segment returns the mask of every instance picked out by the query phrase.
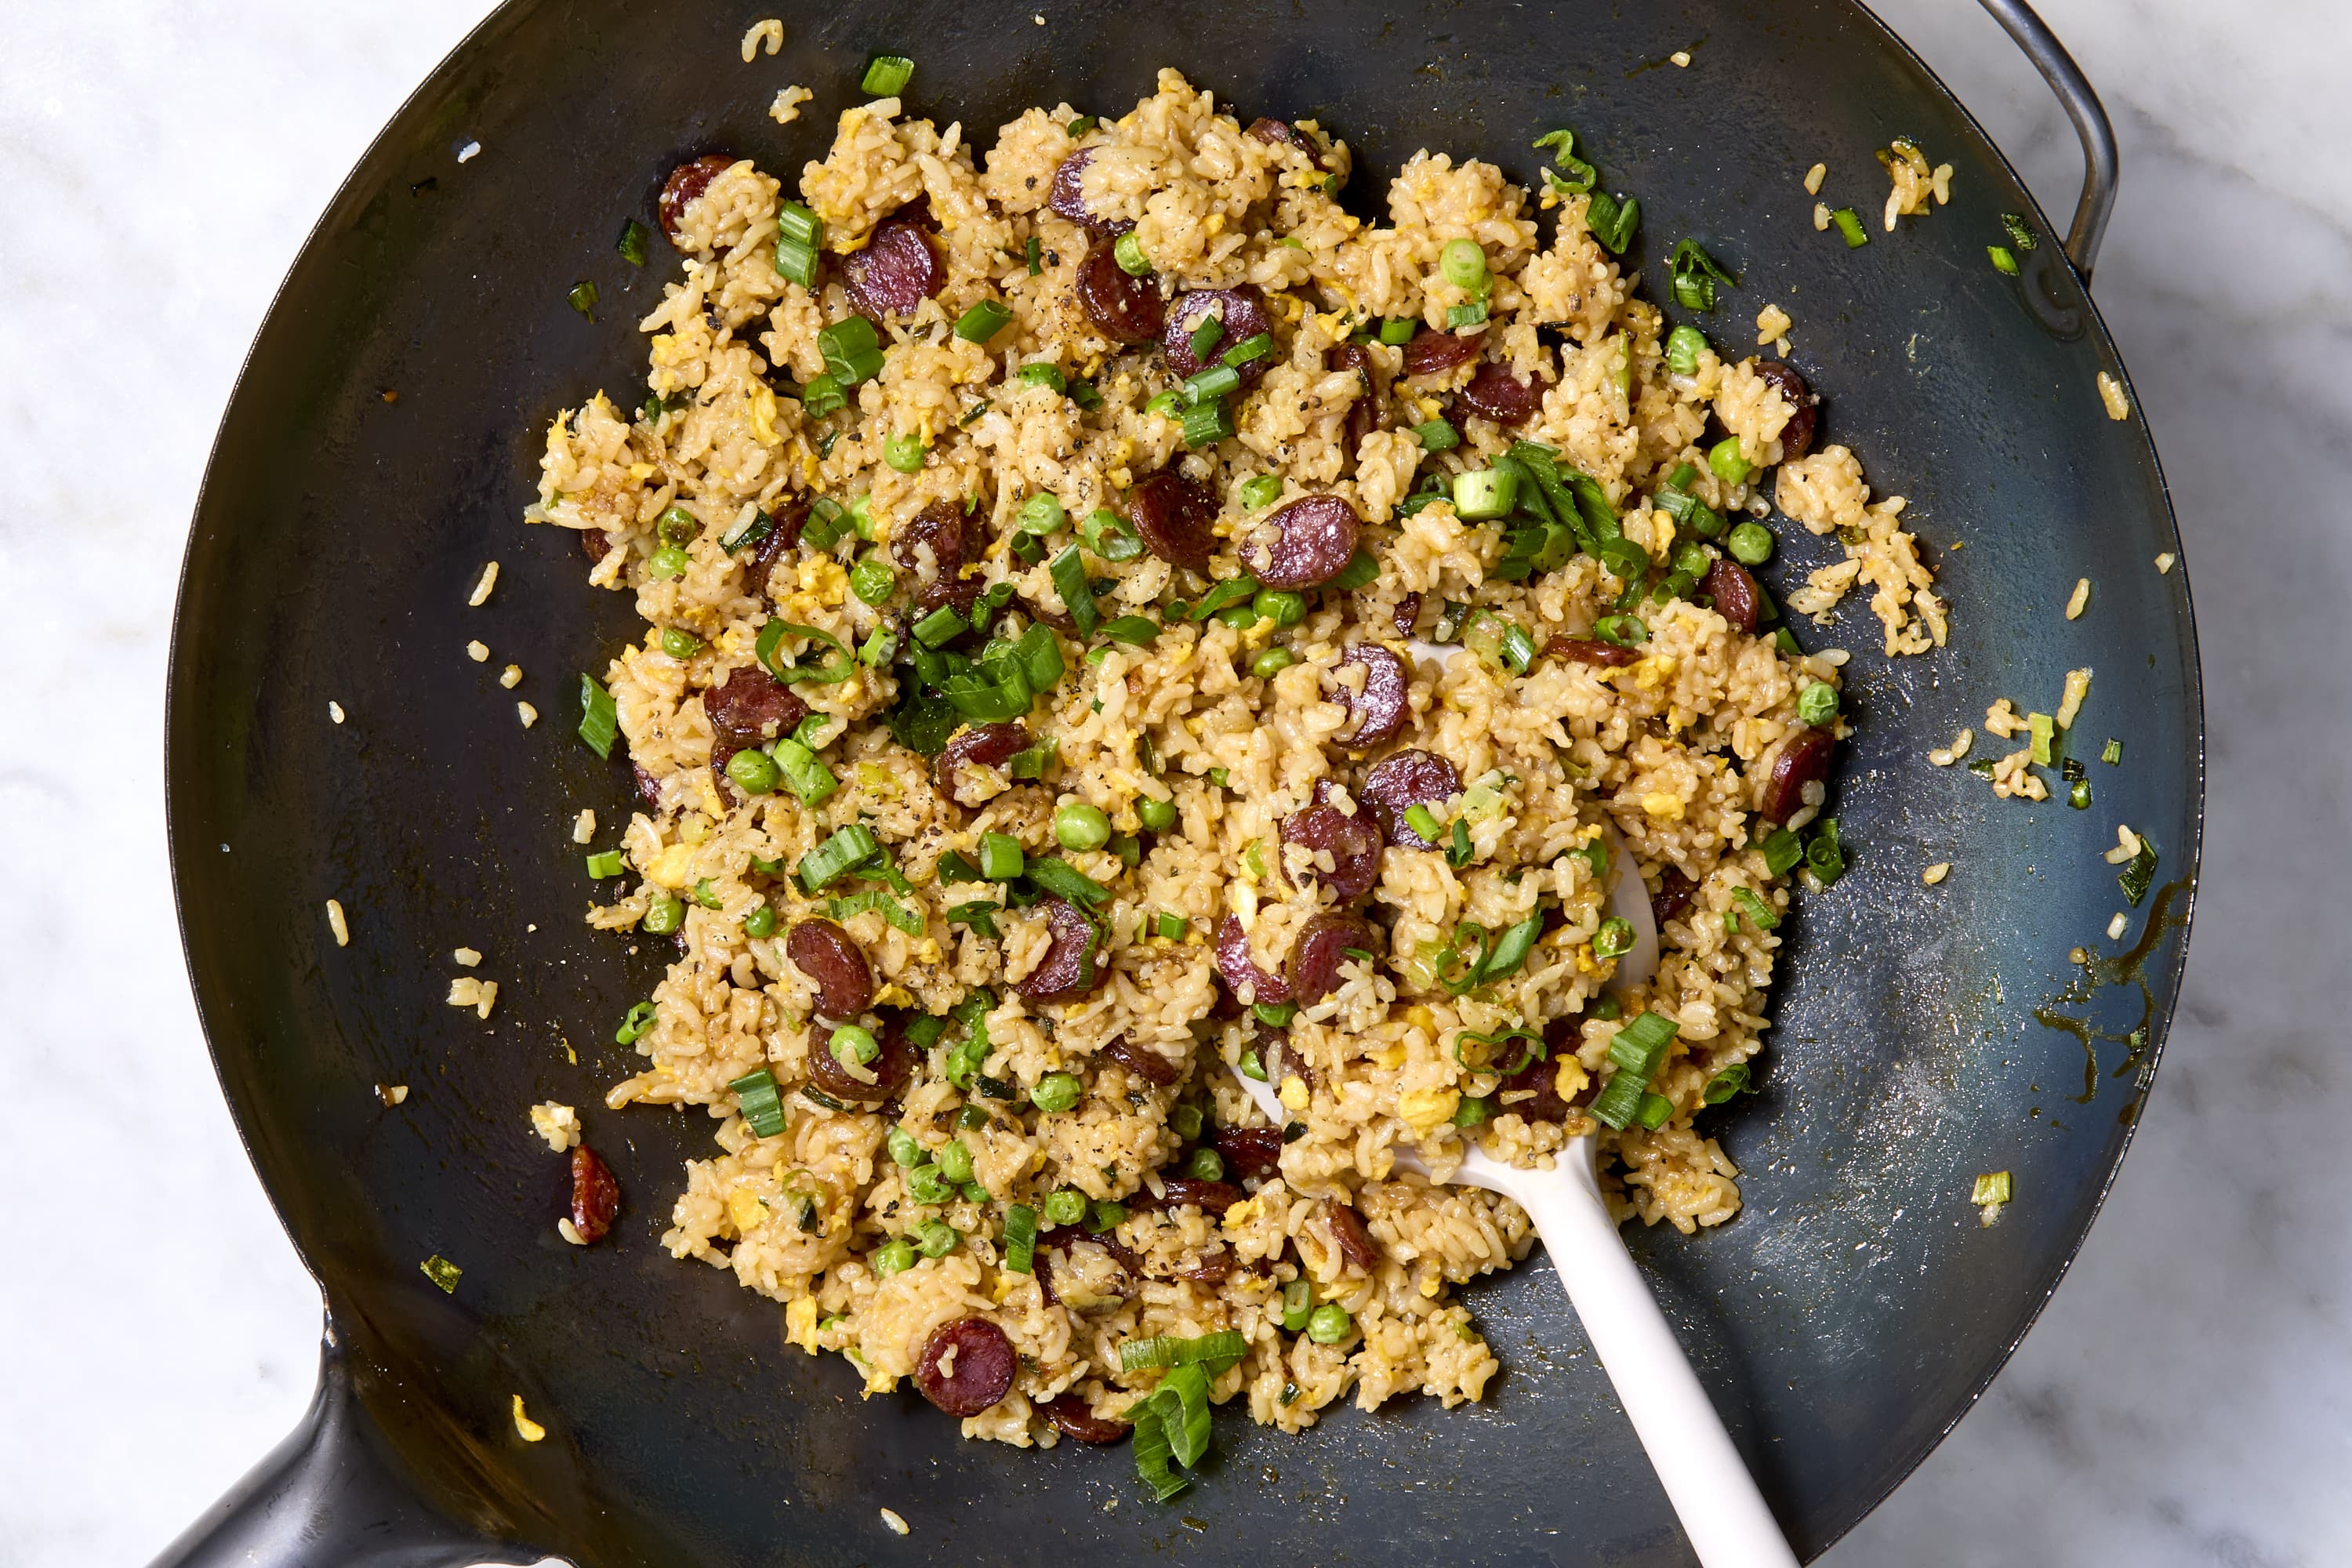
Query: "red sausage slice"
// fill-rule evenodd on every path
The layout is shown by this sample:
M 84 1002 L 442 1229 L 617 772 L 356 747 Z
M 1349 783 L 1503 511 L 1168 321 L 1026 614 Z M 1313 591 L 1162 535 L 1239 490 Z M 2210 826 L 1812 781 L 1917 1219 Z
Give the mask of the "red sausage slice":
M 1794 411 L 1780 435 L 1784 461 L 1792 461 L 1806 456 L 1811 448 L 1817 430 L 1819 399 L 1798 372 L 1782 361 L 1759 359 L 1753 363 L 1756 373 L 1777 388 Z
M 1675 866 L 1667 865 L 1662 869 L 1659 889 L 1650 899 L 1654 923 L 1661 929 L 1671 920 L 1680 915 L 1688 906 L 1696 889 L 1696 883 Z
M 1247 936 L 1236 917 L 1228 914 L 1220 924 L 1214 946 L 1215 963 L 1222 978 L 1236 995 L 1248 988 L 1253 1003 L 1277 1006 L 1292 1000 L 1289 985 L 1278 976 L 1268 974 L 1255 964 L 1249 949 Z
M 1049 188 L 1048 207 L 1060 216 L 1112 238 L 1132 228 L 1133 224 L 1100 219 L 1089 212 L 1083 198 L 1082 175 L 1095 154 L 1091 148 L 1074 153 L 1058 165 Z
M 1165 1087 L 1174 1084 L 1181 1075 L 1179 1067 L 1157 1051 L 1130 1042 L 1122 1033 L 1104 1047 L 1102 1053 L 1131 1074 L 1157 1086 Z
M 1212 1143 L 1231 1173 L 1239 1177 L 1266 1179 L 1278 1173 L 1280 1153 L 1283 1147 L 1281 1129 L 1270 1126 L 1218 1128 L 1212 1133 Z
M 1245 541 L 1239 554 L 1244 564 L 1266 587 L 1286 590 L 1305 589 L 1327 582 L 1349 564 L 1360 538 L 1361 521 L 1353 506 L 1341 497 L 1328 493 L 1306 496 L 1279 509 Z
M 1328 1200 L 1323 1207 L 1339 1250 L 1349 1266 L 1369 1276 L 1377 1267 L 1381 1256 L 1379 1246 L 1354 1207 Z
M 1213 363 L 1222 363 L 1222 357 L 1245 341 L 1272 330 L 1262 293 L 1255 286 L 1245 285 L 1235 289 L 1192 290 L 1179 295 L 1168 311 L 1161 337 L 1163 357 L 1171 373 L 1187 378 Z M 1222 331 L 1205 362 L 1192 353 L 1192 336 L 1213 313 L 1222 318 Z M 1271 365 L 1276 355 L 1267 353 L 1235 368 L 1243 393 L 1255 386 Z
M 985 1318 L 969 1317 L 946 1323 L 934 1331 L 920 1352 L 914 1375 L 919 1391 L 934 1405 L 952 1416 L 975 1416 L 1000 1402 L 1011 1390 L 1019 1361 L 1004 1331 Z
M 1298 845 L 1310 851 L 1328 851 L 1335 866 L 1328 873 L 1311 867 L 1297 874 L 1306 888 L 1319 885 L 1343 903 L 1364 896 L 1378 880 L 1382 843 L 1381 829 L 1363 814 L 1352 816 L 1329 805 L 1314 805 L 1289 815 L 1280 823 L 1279 835 L 1284 846 Z
M 1484 331 L 1466 335 L 1424 329 L 1409 340 L 1402 349 L 1402 374 L 1410 378 L 1447 372 L 1476 357 L 1483 347 Z
M 915 601 L 919 614 L 950 603 L 967 615 L 984 589 L 981 578 L 965 576 L 961 570 L 973 548 L 982 542 L 959 504 L 944 500 L 928 507 L 893 533 L 892 551 L 899 563 L 918 573 L 921 582 Z M 930 560 L 927 564 L 922 558 L 921 546 L 929 546 Z M 927 569 L 932 575 L 920 577 Z
M 1596 666 L 1620 668 L 1633 664 L 1638 656 L 1633 650 L 1595 639 L 1556 636 L 1547 640 L 1543 650 L 1546 655 Z
M 1743 565 L 1727 558 L 1717 558 L 1703 579 L 1699 589 L 1713 598 L 1716 609 L 1730 625 L 1742 633 L 1753 633 L 1759 609 L 1758 584 Z
M 1124 1438 L 1131 1429 L 1129 1423 L 1097 1417 L 1085 1400 L 1075 1393 L 1066 1393 L 1038 1406 L 1040 1412 L 1058 1432 L 1077 1441 L 1097 1445 L 1116 1443 Z
M 1357 796 L 1376 819 L 1388 841 L 1403 848 L 1429 851 L 1437 847 L 1414 832 L 1405 821 L 1405 813 L 1415 805 L 1435 805 L 1461 792 L 1462 783 L 1457 770 L 1449 761 L 1426 750 L 1407 750 L 1388 757 L 1370 770 Z
M 815 919 L 796 922 L 788 933 L 785 949 L 790 959 L 818 988 L 818 1013 L 835 1020 L 851 1020 L 864 1013 L 872 1002 L 875 989 L 869 961 L 853 938 L 839 925 L 830 920 Z
M 736 752 L 766 743 L 789 733 L 807 716 L 808 709 L 788 688 L 754 664 L 732 669 L 725 680 L 704 692 L 704 710 L 713 730 L 712 764 L 721 769 Z
M 1110 246 L 1098 245 L 1091 249 L 1077 269 L 1076 284 L 1076 298 L 1087 317 L 1108 340 L 1130 347 L 1156 340 L 1164 329 L 1165 307 L 1156 285 L 1150 279 L 1132 276 L 1118 265 Z
M 1828 731 L 1810 727 L 1801 730 L 1786 741 L 1771 764 L 1761 815 L 1768 820 L 1782 824 L 1801 805 L 1803 785 L 1826 780 L 1835 740 Z
M 1217 513 L 1216 500 L 1201 486 L 1172 468 L 1155 473 L 1134 487 L 1128 499 L 1129 520 L 1151 552 L 1171 563 L 1206 572 L 1215 542 L 1212 528 Z
M 1352 644 L 1340 659 L 1340 666 L 1356 665 L 1365 669 L 1361 690 L 1350 690 L 1345 684 L 1336 684 L 1337 699 L 1349 707 L 1358 721 L 1352 734 L 1340 738 L 1340 743 L 1355 751 L 1370 751 L 1392 740 L 1402 728 L 1407 712 L 1408 681 L 1401 661 L 1389 649 L 1371 644 Z
M 1459 393 L 1460 401 L 1472 412 L 1505 426 L 1521 425 L 1539 410 L 1542 398 L 1550 383 L 1516 378 L 1497 363 L 1483 363 Z
M 746 561 L 746 590 L 756 598 L 766 598 L 772 568 L 797 545 L 810 512 L 810 503 L 804 496 L 795 495 L 786 498 L 771 515 L 771 529 Z
M 812 1085 L 840 1100 L 870 1103 L 887 1100 L 901 1089 L 912 1073 L 921 1054 L 907 1034 L 907 1017 L 901 1010 L 885 1011 L 877 1035 L 878 1054 L 864 1068 L 876 1078 L 870 1085 L 854 1076 L 832 1055 L 825 1039 L 813 1041 L 807 1066 Z
M 1309 1005 L 1337 989 L 1349 948 L 1367 952 L 1375 951 L 1370 927 L 1358 916 L 1331 913 L 1316 915 L 1307 921 L 1295 942 L 1286 965 L 1286 979 L 1295 1000 Z
M 656 202 L 657 219 L 666 236 L 675 244 L 685 207 L 706 190 L 715 178 L 738 162 L 730 154 L 717 153 L 702 155 L 677 167 L 666 181 Z
M 1101 932 L 1092 919 L 1069 901 L 1055 896 L 1042 901 L 1054 934 L 1045 957 L 1016 987 L 1024 999 L 1033 1003 L 1076 1002 L 1098 987 L 1108 972 L 1095 958 L 1101 942 Z
M 1148 1188 L 1140 1189 L 1123 1201 L 1130 1213 L 1152 1211 L 1188 1205 L 1198 1206 L 1212 1216 L 1220 1215 L 1228 1208 L 1244 1197 L 1240 1189 L 1223 1181 L 1179 1176 L 1163 1178 L 1164 1195 L 1155 1197 Z
M 843 259 L 841 266 L 845 288 L 854 309 L 869 317 L 908 316 L 945 285 L 946 273 L 929 235 L 917 222 L 894 216 L 877 225 L 865 247 Z
M 607 1163 L 584 1143 L 572 1149 L 570 1160 L 571 1189 L 570 1216 L 575 1231 L 584 1242 L 593 1244 L 608 1234 L 618 1209 L 621 1187 Z
M 1031 745 L 1031 732 L 1018 721 L 1001 721 L 968 728 L 949 741 L 934 763 L 934 779 L 940 792 L 960 804 L 968 805 L 958 793 L 966 765 L 992 768 L 1000 767 Z

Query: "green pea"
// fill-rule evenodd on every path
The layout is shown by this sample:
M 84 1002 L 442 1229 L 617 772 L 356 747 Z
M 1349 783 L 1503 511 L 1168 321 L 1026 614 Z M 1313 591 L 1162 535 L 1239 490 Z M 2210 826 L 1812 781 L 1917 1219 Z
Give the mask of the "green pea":
M 678 899 L 665 891 L 656 891 L 652 896 L 647 910 L 641 922 L 642 929 L 650 934 L 666 935 L 677 931 L 682 924 L 684 916 L 684 906 Z
M 704 639 L 682 628 L 669 627 L 662 630 L 659 640 L 664 653 L 676 659 L 684 660 L 691 658 L 705 647 Z
M 1825 725 L 1837 715 L 1840 705 L 1839 694 L 1835 689 L 1823 682 L 1814 682 L 1802 689 L 1798 695 L 1797 709 L 1800 719 L 1808 725 Z
M 910 432 L 888 437 L 884 445 L 884 459 L 893 469 L 907 473 L 918 472 L 924 465 L 925 448 L 920 437 Z
M 1221 1181 L 1224 1173 L 1224 1163 L 1217 1151 L 1212 1148 L 1203 1147 L 1196 1149 L 1187 1165 L 1187 1175 L 1208 1181 Z
M 896 574 L 890 564 L 870 556 L 857 563 L 849 574 L 849 586 L 859 601 L 870 605 L 882 604 L 891 596 L 896 585 Z
M 846 1025 L 835 1029 L 830 1038 L 828 1048 L 833 1059 L 845 1067 L 861 1067 L 874 1059 L 879 1052 L 878 1043 L 870 1032 L 859 1026 Z
M 674 505 L 661 512 L 657 524 L 657 535 L 665 545 L 683 546 L 698 537 L 701 529 L 699 520 L 684 508 Z
M 772 756 L 755 746 L 735 752 L 724 766 L 727 776 L 748 795 L 758 795 L 773 792 L 781 777 L 781 770 Z
M 1258 592 L 1250 603 L 1257 616 L 1272 621 L 1276 626 L 1286 627 L 1300 624 L 1306 612 L 1306 601 L 1302 595 L 1289 591 L 1265 589 Z
M 1736 485 L 1747 479 L 1754 468 L 1744 458 L 1738 437 L 1725 438 L 1711 447 L 1707 455 L 1708 467 L 1726 483 Z
M 935 1258 L 943 1257 L 954 1248 L 961 1237 L 954 1227 L 943 1221 L 934 1220 L 921 1226 L 917 1233 L 916 1249 L 924 1257 Z
M 1351 1313 L 1337 1304 L 1328 1302 L 1315 1308 L 1307 1321 L 1307 1335 L 1315 1343 L 1334 1346 L 1345 1340 L 1352 1333 L 1354 1327 Z
M 977 1205 L 986 1205 L 990 1200 L 991 1195 L 982 1184 L 975 1180 L 964 1182 L 961 1187 L 961 1193 L 966 1201 Z
M 666 545 L 656 552 L 648 563 L 649 574 L 659 580 L 670 580 L 681 575 L 690 564 L 690 558 L 685 549 L 673 545 Z
M 1265 649 L 1252 661 L 1251 673 L 1260 679 L 1270 679 L 1297 661 L 1295 655 L 1287 648 L 1276 647 Z
M 1114 258 L 1122 270 L 1133 276 L 1147 276 L 1154 269 L 1151 262 L 1132 230 L 1120 237 L 1114 246 Z
M 973 1156 L 970 1148 L 959 1138 L 942 1146 L 936 1155 L 937 1165 L 940 1174 L 950 1183 L 959 1184 L 973 1180 Z
M 1156 833 L 1168 831 L 1175 826 L 1178 817 L 1178 812 L 1172 800 L 1145 795 L 1137 802 L 1138 816 L 1144 827 Z
M 1214 617 L 1219 623 L 1237 630 L 1246 630 L 1256 624 L 1259 616 L 1248 604 L 1234 604 L 1217 611 Z
M 903 1127 L 894 1126 L 890 1131 L 886 1141 L 887 1150 L 894 1163 L 903 1168 L 911 1170 L 922 1162 L 924 1152 L 919 1141 Z
M 1084 1194 L 1073 1188 L 1063 1187 L 1046 1195 L 1042 1205 L 1045 1217 L 1051 1226 L 1068 1226 L 1079 1223 L 1087 1215 L 1087 1201 Z
M 1099 849 L 1108 843 L 1112 832 L 1108 818 L 1101 809 L 1087 802 L 1075 802 L 1060 806 L 1054 816 L 1054 829 L 1056 839 L 1066 848 L 1081 852 Z
M 1767 527 L 1748 520 L 1734 526 L 1727 536 L 1727 547 L 1736 560 L 1746 565 L 1760 565 L 1770 558 L 1775 545 L 1774 536 Z
M 906 1237 L 894 1237 L 871 1255 L 871 1264 L 876 1273 L 882 1278 L 888 1278 L 911 1268 L 916 1261 L 915 1247 Z
M 1170 1127 L 1182 1139 L 1189 1140 L 1198 1137 L 1203 1125 L 1203 1111 L 1198 1103 L 1187 1102 L 1175 1106 L 1170 1112 Z
M 754 939 L 763 939 L 772 936 L 778 922 L 777 911 L 770 905 L 762 903 L 752 910 L 744 920 L 743 928 L 746 936 Z
M 1083 1092 L 1082 1081 L 1072 1073 L 1056 1071 L 1042 1076 L 1032 1089 L 1030 1098 L 1038 1110 L 1048 1112 L 1066 1112 L 1077 1103 Z
M 905 1181 L 906 1190 L 910 1199 L 919 1204 L 931 1205 L 944 1203 L 954 1194 L 954 1187 L 935 1164 L 924 1163 L 909 1169 Z

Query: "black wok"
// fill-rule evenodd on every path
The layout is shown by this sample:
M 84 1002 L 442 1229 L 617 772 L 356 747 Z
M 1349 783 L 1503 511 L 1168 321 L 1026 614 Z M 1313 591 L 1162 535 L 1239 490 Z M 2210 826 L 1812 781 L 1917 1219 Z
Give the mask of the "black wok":
M 1762 1092 L 1722 1121 L 1749 1206 L 1719 1231 L 1629 1237 L 1795 1544 L 1816 1554 L 1884 1497 L 1960 1415 L 2026 1330 L 2081 1242 L 2128 1142 L 2179 979 L 2202 795 L 2202 721 L 2186 576 L 2150 565 L 2179 544 L 2146 428 L 2105 417 L 2094 377 L 2122 368 L 2081 280 L 2006 162 L 1912 54 L 1849 0 L 1453 6 L 1085 6 L 858 2 L 790 21 L 782 56 L 739 64 L 746 11 L 678 0 L 519 0 L 485 23 L 400 111 L 325 215 L 269 315 L 220 432 L 186 556 L 173 645 L 167 764 L 173 863 L 189 966 L 226 1094 L 255 1163 L 326 1297 L 325 1367 L 312 1417 L 163 1561 L 282 1564 L 532 1562 L 544 1550 L 590 1564 L 1097 1560 L 1148 1549 L 1181 1561 L 1674 1563 L 1688 1553 L 1544 1259 L 1469 1294 L 1507 1370 L 1483 1405 L 1450 1414 L 1412 1399 L 1289 1439 L 1223 1415 L 1213 1467 L 1178 1504 L 1152 1505 L 1120 1452 L 972 1445 L 910 1394 L 861 1401 L 851 1368 L 785 1349 L 775 1308 L 656 1245 L 702 1118 L 603 1111 L 598 1089 L 632 1069 L 612 1030 L 661 962 L 587 930 L 574 813 L 625 814 L 628 777 L 574 740 L 571 679 L 633 630 L 625 597 L 589 590 L 569 536 L 520 524 L 546 421 L 591 388 L 634 389 L 644 353 L 633 325 L 671 258 L 633 270 L 613 239 L 682 157 L 727 148 L 788 173 L 819 152 L 869 54 L 916 55 L 912 110 L 990 132 L 1025 104 L 1128 105 L 1168 63 L 1252 114 L 1315 115 L 1359 149 L 1358 210 L 1423 144 L 1533 174 L 1532 138 L 1565 122 L 1644 210 L 1635 258 L 1652 268 L 1687 233 L 1741 272 L 1718 341 L 1777 298 L 1796 316 L 1794 361 L 1826 396 L 1824 437 L 1855 447 L 1878 488 L 1909 496 L 1956 615 L 1953 647 L 1891 668 L 1859 594 L 1840 616 L 1858 728 L 1837 793 L 1855 868 L 1796 920 Z M 2046 708 L 2083 664 L 2098 671 L 2081 733 L 2124 739 L 2125 766 L 2092 765 L 2095 808 L 1993 801 L 1982 781 L 1920 760 L 2001 694 Z M 1872 153 L 1903 133 L 1957 167 L 1950 205 L 1853 252 L 1812 227 L 1804 168 L 1829 162 L 1837 199 L 1873 214 L 1885 192 Z M 614 1238 L 584 1252 L 557 1239 L 558 1163 L 529 1135 L 526 1104 L 577 1103 L 628 1194 Z M 2124 820 L 2161 847 L 2161 885 L 2121 942 L 2102 935 L 2121 900 L 2103 850 Z M 443 1004 L 457 945 L 504 984 L 489 1024 Z M 1986 263 L 2009 212 L 2045 237 L 2013 280 Z M 2018 1201 L 1988 1230 L 1968 1203 L 1974 1173 L 2009 1169 Z M 815 113 L 781 129 L 763 110 L 784 82 L 816 86 Z M 1776 589 L 1833 549 L 1787 529 Z M 2103 214 L 2108 162 L 2074 237 L 2085 260 Z M 2093 614 L 2068 623 L 2060 608 L 2078 576 L 2095 584 Z M 2068 950 L 2137 952 L 2086 981 Z M 350 910 L 352 945 L 334 946 L 320 911 L 330 897 Z M 509 1415 L 520 1393 L 548 1437 L 521 1444 Z M 433 1253 L 464 1268 L 453 1295 L 419 1272 Z M 603 291 L 593 324 L 565 304 L 583 277 Z M 488 607 L 465 603 L 489 558 L 504 568 Z

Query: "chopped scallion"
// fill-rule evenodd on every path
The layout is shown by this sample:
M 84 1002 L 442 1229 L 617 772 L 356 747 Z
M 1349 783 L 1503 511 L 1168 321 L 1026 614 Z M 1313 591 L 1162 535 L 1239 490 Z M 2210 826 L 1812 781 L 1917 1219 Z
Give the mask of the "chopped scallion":
M 578 731 L 583 741 L 601 758 L 609 758 L 612 745 L 618 733 L 616 706 L 609 692 L 592 676 L 583 673 L 581 677 L 583 714 Z
M 887 98 L 898 96 L 908 83 L 914 72 L 915 63 L 909 57 L 877 56 L 869 64 L 861 81 L 861 89 L 871 97 Z
M 1850 248 L 1857 248 L 1868 243 L 1869 237 L 1864 225 L 1854 210 L 1849 207 L 1833 210 L 1832 217 L 1838 230 Z
M 779 1137 L 785 1131 L 785 1117 L 781 1102 L 777 1083 L 770 1070 L 764 1067 L 730 1082 L 730 1089 L 737 1095 L 740 1112 L 755 1135 L 763 1138 Z
M 993 300 L 983 299 L 971 306 L 958 318 L 953 330 L 958 338 L 979 343 L 988 342 L 1012 321 L 1013 313 L 1006 306 Z

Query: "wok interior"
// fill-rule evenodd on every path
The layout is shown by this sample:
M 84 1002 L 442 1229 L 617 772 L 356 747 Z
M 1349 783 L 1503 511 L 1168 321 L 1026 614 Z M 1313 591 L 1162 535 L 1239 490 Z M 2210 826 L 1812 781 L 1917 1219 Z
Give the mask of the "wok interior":
M 2136 985 L 2053 1002 L 2094 1043 L 2035 1022 L 2121 902 L 2098 854 L 2124 820 L 2158 842 L 2168 882 L 2193 867 L 2202 740 L 2184 584 L 2147 564 L 2179 543 L 2139 426 L 2105 419 L 2092 384 L 2114 352 L 2051 244 L 2014 283 L 1979 264 L 2004 212 L 2035 212 L 2002 162 L 1908 55 L 1845 4 L 1536 6 L 1507 14 L 1275 11 L 1228 4 L 1046 17 L 1007 6 L 863 5 L 788 23 L 783 53 L 740 63 L 740 18 L 684 2 L 504 11 L 410 103 L 332 208 L 266 328 L 215 457 L 184 582 L 171 703 L 173 835 L 192 971 L 231 1104 L 295 1237 L 320 1274 L 371 1405 L 453 1514 L 591 1563 L 1033 1557 L 1047 1550 L 1222 1558 L 1238 1534 L 1307 1561 L 1675 1562 L 1671 1516 L 1543 1259 L 1467 1295 L 1507 1370 L 1480 1407 L 1337 1410 L 1302 1438 L 1221 1421 L 1218 1460 L 1176 1505 L 1152 1506 L 1122 1452 L 969 1445 L 910 1394 L 861 1401 L 851 1368 L 784 1348 L 778 1310 L 656 1245 L 698 1119 L 601 1110 L 601 1089 L 635 1061 L 610 1035 L 662 960 L 587 930 L 573 815 L 626 816 L 628 778 L 572 739 L 573 677 L 636 629 L 626 598 L 587 588 L 570 540 L 520 524 L 545 420 L 585 386 L 631 392 L 662 267 L 630 269 L 612 241 L 682 157 L 724 148 L 785 170 L 818 154 L 868 55 L 912 54 L 911 112 L 962 121 L 976 141 L 1031 102 L 1097 110 L 1140 97 L 1163 63 L 1253 112 L 1315 118 L 1358 150 L 1353 205 L 1422 145 L 1534 174 L 1533 138 L 1563 123 L 1643 210 L 1638 250 L 1655 282 L 1675 237 L 1699 236 L 1742 277 L 1707 328 L 1730 345 L 1767 300 L 1796 317 L 1794 360 L 1826 397 L 1823 439 L 1853 446 L 1937 553 L 1955 646 L 1892 669 L 1858 595 L 1822 638 L 1853 649 L 1847 699 L 1857 722 L 1834 798 L 1855 865 L 1793 921 L 1759 1094 L 1718 1115 L 1748 1211 L 1714 1234 L 1628 1236 L 1801 1551 L 1822 1549 L 1909 1471 L 2001 1362 L 2076 1247 L 2121 1153 L 2178 979 L 2182 933 L 2160 935 Z M 2084 731 L 2126 737 L 2129 767 L 2098 771 L 2095 811 L 1992 801 L 1981 781 L 1921 761 L 2001 694 L 2045 708 L 2080 664 L 2098 668 Z M 1957 166 L 1951 205 L 1858 253 L 1813 230 L 1802 171 L 1822 160 L 1865 212 L 1885 192 L 1872 152 L 1900 133 Z M 560 1171 L 522 1116 L 544 1099 L 576 1104 L 629 1195 L 613 1241 L 583 1253 L 555 1237 Z M 442 1002 L 457 945 L 504 983 L 489 1024 Z M 1966 1202 L 1974 1172 L 2008 1169 L 2020 1199 L 1990 1231 Z M 1774 591 L 1836 550 L 1791 529 L 1765 580 Z M 818 91 L 801 124 L 779 128 L 763 112 L 786 82 Z M 2071 624 L 2058 611 L 2077 576 L 2096 584 L 2098 616 Z M 333 896 L 351 912 L 352 945 L 335 949 L 319 910 Z M 550 1437 L 525 1447 L 508 1422 L 518 1392 Z M 417 1269 L 436 1252 L 466 1271 L 446 1298 Z M 564 302 L 583 276 L 604 293 L 593 325 Z M 491 604 L 465 605 L 487 559 L 502 563 Z M 884 1505 L 915 1523 L 903 1542 L 876 1523 Z M 412 1086 L 398 1110 L 378 1104 L 377 1082 Z M 1690 70 L 1651 63 L 1697 42 Z

